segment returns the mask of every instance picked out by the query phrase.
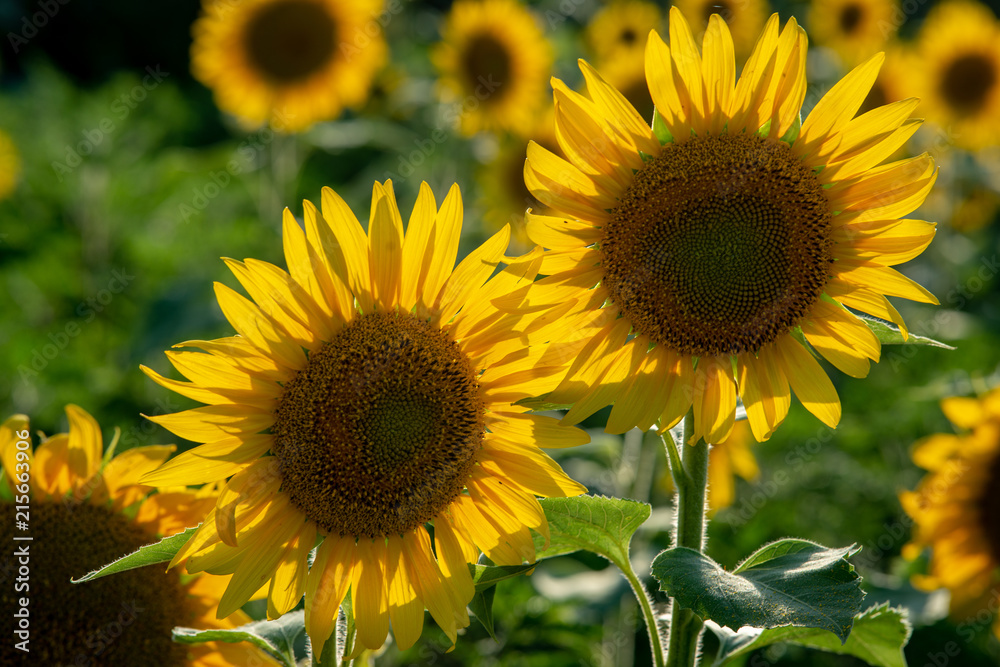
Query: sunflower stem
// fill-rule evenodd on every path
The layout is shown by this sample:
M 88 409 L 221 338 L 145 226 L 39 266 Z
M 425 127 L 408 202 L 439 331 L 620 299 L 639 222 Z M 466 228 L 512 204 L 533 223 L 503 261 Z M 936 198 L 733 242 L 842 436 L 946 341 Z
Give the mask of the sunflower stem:
M 646 624 L 651 646 L 651 651 L 655 667 L 664 667 L 664 656 L 661 633 L 652 604 L 651 600 L 642 583 L 633 570 L 630 563 L 626 563 L 627 567 L 622 568 L 623 573 L 631 586 L 634 594 L 640 605 Z
M 692 445 L 687 445 L 693 435 L 693 413 L 689 412 L 684 419 L 680 452 L 669 431 L 663 435 L 664 444 L 671 464 L 671 472 L 677 492 L 675 523 L 675 546 L 691 548 L 699 552 L 703 552 L 705 537 L 705 515 L 709 446 L 700 438 Z M 703 623 L 702 619 L 689 609 L 681 609 L 672 601 L 668 649 L 666 667 L 694 667 L 697 663 Z

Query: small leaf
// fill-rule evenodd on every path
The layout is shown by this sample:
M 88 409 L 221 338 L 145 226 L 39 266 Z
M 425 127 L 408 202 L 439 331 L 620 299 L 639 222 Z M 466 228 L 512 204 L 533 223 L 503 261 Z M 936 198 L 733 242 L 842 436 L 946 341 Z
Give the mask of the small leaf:
M 184 644 L 197 644 L 213 641 L 218 641 L 230 643 L 247 642 L 266 652 L 287 667 L 296 667 L 294 648 L 295 641 L 305 632 L 304 621 L 304 609 L 288 613 L 273 621 L 258 621 L 233 629 L 220 629 L 202 630 L 181 627 L 173 629 L 173 641 Z
M 157 563 L 169 562 L 184 545 L 197 529 L 197 527 L 191 527 L 182 532 L 163 539 L 159 542 L 141 547 L 136 551 L 72 581 L 72 583 L 82 583 L 113 574 Z
M 850 634 L 853 620 L 865 595 L 860 589 L 860 578 L 846 558 L 857 551 L 856 547 L 829 549 L 805 540 L 786 539 L 767 545 L 750 556 L 731 574 L 706 556 L 691 549 L 680 547 L 664 551 L 653 560 L 652 575 L 661 582 L 661 587 L 683 607 L 691 609 L 700 616 L 736 630 L 744 626 L 767 629 L 792 625 L 829 630 L 844 643 Z
M 505 566 L 474 564 L 468 564 L 472 576 L 476 591 L 483 591 L 494 586 L 501 581 L 519 576 L 528 572 L 534 569 L 535 564 L 533 563 L 519 565 Z
M 468 606 L 477 619 L 482 625 L 492 639 L 497 640 L 495 635 L 492 608 L 496 590 L 494 586 L 481 591 L 477 590 Z
M 712 667 L 719 667 L 732 659 L 778 642 L 793 643 L 833 653 L 851 655 L 862 660 L 875 667 L 907 667 L 903 649 L 909 638 L 911 630 L 905 609 L 893 609 L 884 603 L 872 607 L 855 617 L 852 632 L 846 643 L 842 644 L 825 631 L 820 629 L 789 626 L 765 630 L 758 628 L 744 628 L 736 632 L 722 627 L 711 621 L 706 622 L 706 627 L 718 637 L 721 646 Z
M 629 571 L 629 543 L 634 533 L 650 516 L 651 508 L 648 504 L 622 499 L 584 495 L 570 498 L 552 498 L 540 500 L 549 524 L 550 542 L 545 546 L 543 537 L 536 535 L 535 540 L 538 560 L 581 550 L 586 550 L 602 555 L 624 571 Z
M 495 585 L 501 581 L 519 576 L 530 572 L 535 567 L 534 563 L 510 566 L 496 566 L 484 556 L 480 559 L 486 564 L 468 564 L 475 587 L 475 594 L 468 606 L 490 636 L 495 640 L 492 607 L 495 595 Z
M 936 347 L 950 350 L 954 350 L 957 348 L 927 337 L 917 335 L 911 332 L 904 341 L 902 333 L 898 328 L 891 324 L 878 320 L 862 317 L 863 321 L 876 336 L 882 345 L 918 345 Z
M 673 141 L 673 135 L 667 127 L 661 116 L 657 110 L 654 110 L 652 125 L 652 130 L 659 141 L 661 145 L 669 143 Z

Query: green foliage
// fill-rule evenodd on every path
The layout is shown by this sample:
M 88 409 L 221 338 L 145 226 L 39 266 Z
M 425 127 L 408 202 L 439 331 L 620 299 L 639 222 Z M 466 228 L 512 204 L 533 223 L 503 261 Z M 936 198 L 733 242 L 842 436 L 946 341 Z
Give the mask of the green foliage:
M 230 643 L 247 642 L 262 650 L 286 667 L 296 667 L 295 644 L 305 633 L 304 610 L 288 612 L 275 621 L 257 621 L 232 629 L 221 629 L 203 630 L 179 627 L 174 629 L 173 634 L 174 641 L 185 644 L 197 644 L 214 641 L 218 641 Z
M 875 667 L 907 667 L 903 649 L 911 633 L 911 627 L 905 609 L 890 608 L 887 602 L 872 607 L 855 617 L 851 633 L 846 642 L 842 642 L 825 630 L 798 626 L 786 626 L 764 630 L 760 628 L 742 628 L 736 632 L 710 621 L 705 626 L 718 637 L 720 646 L 712 667 L 720 667 L 763 647 L 780 642 L 797 644 L 832 653 L 854 656 Z
M 628 563 L 629 543 L 633 534 L 649 518 L 651 509 L 649 505 L 624 499 L 588 496 L 580 496 L 569 498 L 553 498 L 540 500 L 548 521 L 551 539 L 547 546 L 541 536 L 535 537 L 539 560 L 583 549 L 602 555 L 623 570 L 629 567 Z
M 74 580 L 73 583 L 83 583 L 125 571 L 159 563 L 169 562 L 191 537 L 198 527 L 191 527 L 180 533 L 167 537 L 156 543 L 144 546 L 132 553 Z
M 860 578 L 846 558 L 857 551 L 855 547 L 829 549 L 805 540 L 785 539 L 765 546 L 750 556 L 730 574 L 707 556 L 691 549 L 679 547 L 664 551 L 653 560 L 652 575 L 660 581 L 661 587 L 683 607 L 691 609 L 704 619 L 710 619 L 733 629 L 749 626 L 757 628 L 777 628 L 785 626 L 800 626 L 828 630 L 845 643 L 850 633 L 853 620 L 865 595 L 860 588 Z

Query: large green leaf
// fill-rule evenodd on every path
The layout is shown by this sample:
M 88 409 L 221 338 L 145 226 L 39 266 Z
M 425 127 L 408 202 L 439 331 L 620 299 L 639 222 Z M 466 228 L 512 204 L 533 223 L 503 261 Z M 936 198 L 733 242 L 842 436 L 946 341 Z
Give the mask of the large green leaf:
M 869 318 L 861 317 L 863 321 L 876 336 L 882 345 L 918 345 L 936 347 L 950 350 L 954 350 L 955 348 L 939 341 L 910 332 L 905 341 L 901 331 L 895 326 L 880 320 L 874 320 Z
M 157 563 L 169 562 L 198 528 L 194 527 L 172 536 L 165 538 L 159 542 L 141 547 L 140 549 L 113 562 L 72 581 L 74 583 L 82 583 L 113 574 Z
M 180 627 L 173 630 L 173 638 L 175 642 L 186 644 L 197 644 L 213 641 L 220 641 L 229 643 L 248 642 L 266 652 L 287 667 L 295 667 L 296 663 L 294 648 L 295 642 L 305 631 L 303 609 L 282 615 L 279 619 L 272 621 L 257 621 L 237 628 L 202 630 Z
M 704 554 L 682 547 L 665 550 L 652 563 L 652 575 L 660 581 L 661 587 L 683 607 L 691 609 L 700 616 L 736 630 L 744 626 L 767 629 L 788 626 L 800 626 L 828 630 L 836 635 L 842 643 L 846 641 L 865 594 L 860 590 L 860 578 L 846 558 L 858 550 L 854 547 L 829 549 L 805 540 L 787 539 L 767 545 L 750 556 L 730 574 Z
M 602 555 L 623 570 L 628 568 L 629 543 L 633 534 L 650 516 L 651 507 L 647 504 L 629 500 L 585 495 L 569 498 L 553 498 L 540 500 L 549 524 L 550 540 L 547 545 L 541 536 L 535 536 L 538 558 L 543 559 L 580 550 L 586 550 Z
M 790 626 L 764 630 L 759 628 L 743 628 L 736 632 L 708 620 L 705 626 L 718 637 L 721 646 L 712 667 L 720 667 L 730 660 L 772 644 L 781 642 L 797 644 L 833 653 L 851 655 L 875 667 L 907 667 L 903 649 L 909 637 L 911 629 L 905 609 L 893 609 L 884 603 L 872 607 L 855 617 L 852 631 L 847 641 L 843 644 L 829 633 L 821 629 Z

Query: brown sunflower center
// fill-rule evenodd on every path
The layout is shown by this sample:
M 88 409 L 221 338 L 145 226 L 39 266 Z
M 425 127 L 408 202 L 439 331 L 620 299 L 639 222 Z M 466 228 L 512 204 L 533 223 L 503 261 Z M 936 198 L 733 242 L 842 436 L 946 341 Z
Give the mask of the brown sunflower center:
M 252 64 L 270 79 L 280 83 L 304 79 L 320 70 L 335 51 L 337 26 L 330 14 L 319 3 L 306 0 L 282 0 L 265 6 L 251 18 L 245 33 L 245 47 Z
M 819 298 L 827 281 L 831 254 L 831 214 L 823 190 L 813 173 L 795 158 L 786 143 L 766 140 L 756 135 L 723 135 L 693 138 L 682 144 L 667 144 L 660 155 L 650 159 L 636 175 L 605 228 L 601 248 L 605 270 L 604 282 L 611 298 L 638 331 L 680 353 L 698 356 L 739 353 L 756 350 L 791 329 Z
M 839 14 L 839 24 L 842 32 L 849 35 L 854 33 L 861 23 L 864 16 L 864 8 L 857 4 L 850 4 L 843 6 Z
M 712 14 L 719 14 L 722 19 L 728 23 L 730 22 L 733 14 L 732 9 L 727 1 L 716 0 L 718 1 L 706 3 L 703 10 L 704 22 L 707 24 Z
M 948 65 L 943 74 L 940 84 L 940 94 L 949 105 L 961 114 L 974 114 L 982 109 L 997 82 L 998 74 L 994 62 L 981 54 L 968 54 L 957 58 Z
M 463 491 L 484 435 L 483 405 L 473 367 L 454 341 L 436 327 L 408 315 L 370 313 L 351 322 L 327 344 L 311 356 L 308 364 L 287 386 L 276 413 L 274 452 L 281 462 L 282 486 L 295 505 L 330 534 L 377 537 L 406 532 L 432 519 Z
M 978 502 L 978 507 L 982 533 L 985 537 L 989 544 L 994 562 L 1000 563 L 1000 454 L 994 458 L 989 468 L 988 478 Z
M 490 34 L 480 34 L 473 37 L 466 46 L 463 56 L 463 70 L 468 90 L 473 91 L 484 88 L 498 99 L 505 93 L 510 84 L 513 63 L 507 46 Z
M 154 567 L 131 570 L 83 584 L 73 584 L 69 581 L 111 562 L 157 539 L 119 514 L 93 505 L 44 502 L 30 505 L 30 532 L 15 531 L 15 505 L 0 502 L 0 543 L 4 544 L 9 568 L 0 589 L 0 605 L 4 611 L 5 637 L 0 646 L 0 665 L 22 664 L 26 654 L 33 665 L 91 665 L 122 666 L 143 665 L 170 667 L 187 665 L 185 646 L 171 642 L 172 627 L 191 624 L 195 620 L 177 572 Z M 12 615 L 21 608 L 19 598 L 28 598 L 29 654 L 16 649 L 18 620 Z M 14 541 L 15 536 L 32 536 L 32 541 Z

